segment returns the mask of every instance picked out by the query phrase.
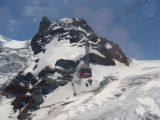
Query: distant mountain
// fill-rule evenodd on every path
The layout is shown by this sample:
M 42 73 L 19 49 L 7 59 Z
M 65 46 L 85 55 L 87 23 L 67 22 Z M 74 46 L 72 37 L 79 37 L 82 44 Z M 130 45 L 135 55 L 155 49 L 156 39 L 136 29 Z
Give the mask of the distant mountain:
M 29 41 L 16 41 L 5 37 L 1 35 L 0 36 L 0 82 L 1 84 L 6 81 L 9 80 L 13 79 L 14 76 L 18 74 L 17 73 L 24 70 L 27 66 L 29 62 L 29 45 Z

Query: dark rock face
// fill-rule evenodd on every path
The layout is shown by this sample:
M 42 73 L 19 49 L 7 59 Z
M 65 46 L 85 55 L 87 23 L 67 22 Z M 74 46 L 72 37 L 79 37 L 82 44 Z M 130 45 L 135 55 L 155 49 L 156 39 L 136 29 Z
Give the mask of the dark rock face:
M 90 59 L 90 63 L 94 64 L 105 65 L 105 66 L 110 65 L 115 65 L 115 63 L 112 59 L 108 58 L 106 58 L 99 56 L 94 53 L 92 53 L 88 54 L 88 55 Z M 83 56 L 85 57 L 81 59 L 84 59 L 88 56 Z
M 27 106 L 23 112 L 19 114 L 18 119 L 25 119 L 25 117 L 30 109 L 35 110 L 36 110 L 40 107 L 39 106 L 43 101 L 43 96 L 53 91 L 59 86 L 63 86 L 72 80 L 73 77 L 70 75 L 73 74 L 75 72 L 74 70 L 78 63 L 70 60 L 62 60 L 64 59 L 57 61 L 57 65 L 66 68 L 64 69 L 55 69 L 48 67 L 47 67 L 41 71 L 38 75 L 38 80 L 32 73 L 28 72 L 25 76 L 23 72 L 20 72 L 12 81 L 4 90 L 5 95 L 6 93 L 10 95 L 15 96 L 15 98 L 12 102 L 12 104 L 14 107 L 14 111 L 20 110 L 24 109 L 25 106 Z M 68 65 L 63 64 L 65 63 L 68 63 Z M 71 67 L 72 69 L 69 68 Z
M 63 67 L 61 68 L 67 69 L 67 70 L 76 68 L 79 63 L 79 61 L 76 62 L 71 60 L 61 59 L 57 61 L 55 65 L 56 66 Z
M 41 51 L 45 52 L 45 49 L 41 46 L 43 46 L 48 43 L 49 43 L 49 41 L 43 38 L 46 36 L 47 36 L 47 30 L 51 23 L 49 19 L 47 17 L 43 17 L 41 22 L 40 25 L 38 33 L 34 36 L 30 44 L 31 44 L 32 48 L 32 49 L 34 52 L 34 54 L 37 54 Z
M 42 91 L 41 86 L 45 84 L 41 83 L 43 82 L 36 78 L 32 73 L 27 73 L 25 76 L 23 72 L 20 72 L 12 81 L 4 90 L 4 95 L 8 94 L 14 96 L 15 98 L 12 102 L 13 108 L 16 113 L 17 110 L 21 110 L 24 109 L 24 111 L 21 111 L 23 112 L 19 114 L 18 119 L 23 120 L 21 119 L 25 119 L 24 115 L 27 114 L 28 110 L 32 109 L 35 110 L 39 108 L 39 106 L 43 101 L 43 95 Z
M 24 74 L 20 72 L 12 81 L 5 89 L 5 93 L 6 92 L 13 95 L 21 95 L 26 93 L 29 89 L 29 85 L 35 85 L 33 84 L 37 83 L 38 80 L 36 78 L 32 73 L 27 73 L 25 76 Z
M 42 33 L 46 32 L 46 31 L 50 25 L 51 23 L 52 22 L 48 19 L 49 18 L 45 16 L 41 19 L 43 20 L 41 21 L 38 33 L 42 34 Z
M 38 75 L 38 77 L 43 79 L 44 81 L 46 80 L 47 82 L 51 82 L 52 84 L 52 81 L 55 85 L 59 86 L 60 85 L 64 85 L 64 83 L 66 84 L 67 82 L 72 80 L 73 77 L 70 75 L 73 74 L 75 72 L 74 69 L 56 69 L 58 68 L 53 69 L 49 67 L 47 67 L 41 71 Z
M 111 41 L 106 40 L 105 38 L 101 38 L 102 41 L 100 43 L 101 47 L 98 47 L 97 50 L 105 56 L 105 57 L 113 60 L 113 59 L 118 61 L 127 65 L 129 65 L 130 60 L 129 62 L 129 60 L 122 51 L 120 47 L 119 48 L 118 44 L 114 43 Z M 107 49 L 105 45 L 107 44 L 108 43 L 113 46 L 111 47 L 113 48 Z

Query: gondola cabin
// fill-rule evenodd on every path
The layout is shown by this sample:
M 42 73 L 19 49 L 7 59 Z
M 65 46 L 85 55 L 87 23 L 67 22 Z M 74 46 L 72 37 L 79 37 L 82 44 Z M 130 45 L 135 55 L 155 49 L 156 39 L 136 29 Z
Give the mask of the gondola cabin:
M 92 77 L 92 70 L 89 68 L 82 68 L 80 71 L 80 78 L 88 78 Z

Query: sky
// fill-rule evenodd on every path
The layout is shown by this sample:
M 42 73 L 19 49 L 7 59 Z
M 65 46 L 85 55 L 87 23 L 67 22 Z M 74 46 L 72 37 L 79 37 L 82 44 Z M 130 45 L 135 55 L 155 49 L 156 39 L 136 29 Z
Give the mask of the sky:
M 38 30 L 39 23 L 43 15 L 47 15 L 52 22 L 56 21 L 58 19 L 66 17 L 71 18 L 76 18 L 80 17 L 84 18 L 87 22 L 98 35 L 112 41 L 118 43 L 127 56 L 137 59 L 160 59 L 160 55 L 159 51 L 160 47 L 160 0 L 150 0 L 142 6 L 138 8 L 130 14 L 120 19 L 115 19 L 120 15 L 127 9 L 130 8 L 137 3 L 141 1 L 146 1 L 144 0 L 45 0 L 47 4 L 46 3 L 47 8 L 45 13 L 42 8 L 42 4 L 44 0 L 0 0 L 0 34 L 12 39 L 21 40 L 30 40 Z

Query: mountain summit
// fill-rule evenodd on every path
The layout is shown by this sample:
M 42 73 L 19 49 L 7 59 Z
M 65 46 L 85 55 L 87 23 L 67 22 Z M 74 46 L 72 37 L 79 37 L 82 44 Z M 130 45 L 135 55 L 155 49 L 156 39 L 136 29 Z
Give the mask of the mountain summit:
M 67 18 L 61 19 L 55 22 L 56 23 L 51 23 L 49 19 L 46 17 L 44 17 L 41 22 L 38 33 L 35 35 L 31 41 L 31 45 L 32 49 L 33 50 L 35 55 L 41 52 L 45 52 L 46 50 L 45 46 L 54 40 L 57 39 L 57 41 L 64 42 L 69 42 L 70 46 L 73 47 L 83 47 L 83 42 L 84 44 L 85 40 L 89 40 L 89 41 L 91 45 L 91 49 L 92 49 L 98 52 L 104 56 L 104 63 L 102 64 L 115 65 L 114 59 L 115 60 L 116 60 L 127 65 L 129 65 L 129 61 L 128 59 L 117 44 L 113 42 L 99 36 L 97 36 L 91 28 L 83 18 L 72 18 L 74 19 Z

